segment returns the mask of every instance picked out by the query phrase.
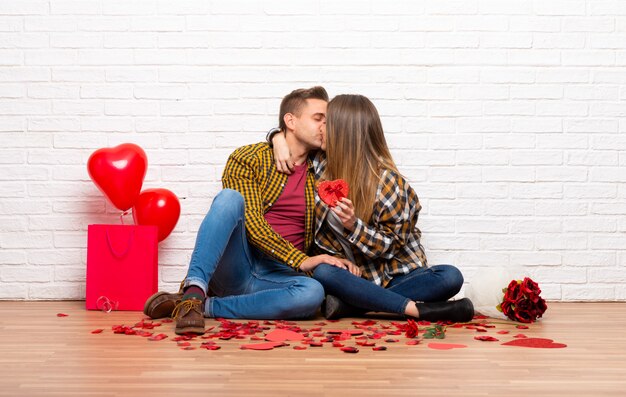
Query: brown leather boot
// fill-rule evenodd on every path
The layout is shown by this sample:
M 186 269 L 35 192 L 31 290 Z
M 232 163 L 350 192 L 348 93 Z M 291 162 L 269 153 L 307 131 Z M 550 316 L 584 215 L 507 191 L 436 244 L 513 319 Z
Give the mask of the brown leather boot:
M 180 335 L 189 333 L 200 334 L 204 334 L 205 330 L 204 325 L 203 302 L 194 298 L 183 300 L 177 304 L 172 314 L 172 316 L 176 322 L 175 333 Z
M 159 291 L 148 298 L 144 306 L 144 314 L 153 319 L 166 317 L 170 317 L 175 307 L 182 299 L 182 293 L 175 293 L 175 294 Z

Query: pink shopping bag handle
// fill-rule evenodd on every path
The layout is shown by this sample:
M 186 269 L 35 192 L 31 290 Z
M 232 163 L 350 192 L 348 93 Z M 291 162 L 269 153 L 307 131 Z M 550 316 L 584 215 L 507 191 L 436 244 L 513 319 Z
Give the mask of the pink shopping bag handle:
M 110 249 L 110 250 L 115 257 L 119 259 L 127 255 L 132 245 L 132 243 L 134 236 L 134 227 L 129 234 L 128 242 L 126 246 L 126 249 L 121 253 L 117 252 L 113 247 L 110 237 L 109 233 L 109 229 L 107 227 L 106 232 L 107 243 Z

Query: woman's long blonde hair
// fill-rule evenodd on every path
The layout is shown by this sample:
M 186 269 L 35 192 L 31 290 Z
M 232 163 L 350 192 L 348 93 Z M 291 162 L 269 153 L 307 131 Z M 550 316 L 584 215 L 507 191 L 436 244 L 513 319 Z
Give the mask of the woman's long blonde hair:
M 367 98 L 361 95 L 338 95 L 329 102 L 327 110 L 326 141 L 327 166 L 321 179 L 328 180 L 343 179 L 348 183 L 349 189 L 348 197 L 354 204 L 356 216 L 365 222 L 369 223 L 377 199 L 376 193 L 383 168 L 398 172 L 387 145 L 379 115 L 373 103 Z

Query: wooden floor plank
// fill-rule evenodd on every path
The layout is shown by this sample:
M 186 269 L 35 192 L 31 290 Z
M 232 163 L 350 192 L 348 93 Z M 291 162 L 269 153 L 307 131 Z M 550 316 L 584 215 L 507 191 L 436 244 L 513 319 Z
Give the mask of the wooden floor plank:
M 249 340 L 217 341 L 222 350 L 182 350 L 172 341 L 174 324 L 164 324 L 153 331 L 167 333 L 171 338 L 153 343 L 139 336 L 114 335 L 110 326 L 122 324 L 132 325 L 144 318 L 139 312 L 116 312 L 106 313 L 84 310 L 84 302 L 18 302 L 0 301 L 0 396 L 180 396 L 184 395 L 239 396 L 424 396 L 624 396 L 626 387 L 626 303 L 551 303 L 544 319 L 525 330 L 516 329 L 513 323 L 498 324 L 486 334 L 499 338 L 501 342 L 482 342 L 474 340 L 474 336 L 485 334 L 462 328 L 448 328 L 444 343 L 467 344 L 467 348 L 443 351 L 428 349 L 426 339 L 416 346 L 407 346 L 403 335 L 398 343 L 377 342 L 388 347 L 388 351 L 373 351 L 368 347 L 361 347 L 358 354 L 347 354 L 329 346 L 298 351 L 289 346 L 268 351 L 246 351 L 238 348 Z M 501 346 L 516 333 L 551 339 L 569 346 L 562 349 L 537 349 Z M 332 324 L 332 328 L 352 329 L 353 318 Z M 314 327 L 318 320 L 297 322 L 304 328 Z M 497 335 L 497 330 L 510 330 L 509 335 Z M 102 334 L 90 334 L 93 329 L 104 328 Z M 214 320 L 207 319 L 207 325 L 219 324 Z M 69 317 L 57 317 L 57 313 L 67 313 Z

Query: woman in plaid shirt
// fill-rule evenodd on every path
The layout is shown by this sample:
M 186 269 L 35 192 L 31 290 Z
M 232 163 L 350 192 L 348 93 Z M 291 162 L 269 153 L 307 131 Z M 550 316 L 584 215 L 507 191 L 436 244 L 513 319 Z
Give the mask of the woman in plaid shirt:
M 316 195 L 315 251 L 346 258 L 360 267 L 362 274 L 360 278 L 337 266 L 319 265 L 312 275 L 324 286 L 327 296 L 324 311 L 325 316 L 330 319 L 356 315 L 371 311 L 395 313 L 431 321 L 443 321 L 463 322 L 471 320 L 474 314 L 472 302 L 466 298 L 456 301 L 447 301 L 458 293 L 463 283 L 463 277 L 456 267 L 449 265 L 428 266 L 424 249 L 420 243 L 421 233 L 416 225 L 421 207 L 415 192 L 397 169 L 387 146 L 378 112 L 370 100 L 360 95 L 339 95 L 330 102 L 327 109 L 326 137 L 322 147 L 326 154 L 319 152 L 315 160 L 316 176 L 319 181 L 341 179 L 347 182 L 350 189 L 348 196 L 331 208 Z M 282 145 L 278 140 L 275 152 L 279 153 Z

